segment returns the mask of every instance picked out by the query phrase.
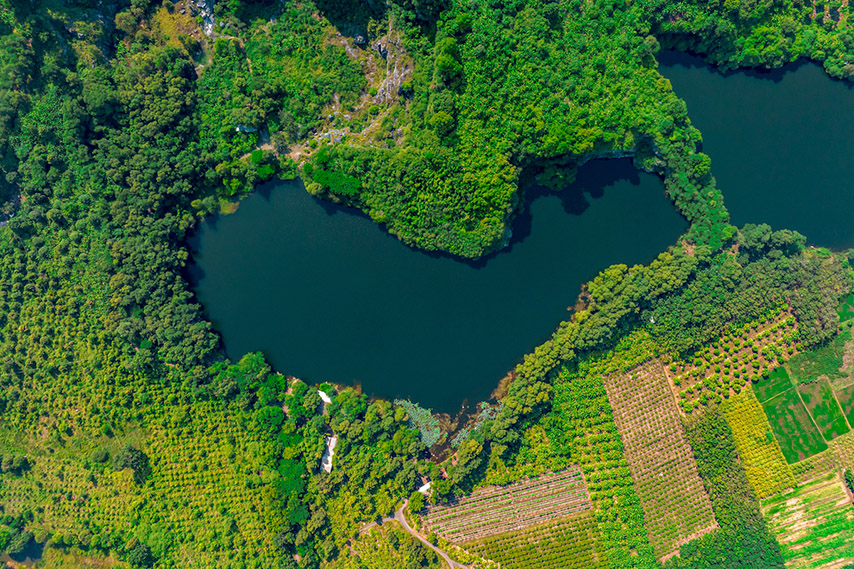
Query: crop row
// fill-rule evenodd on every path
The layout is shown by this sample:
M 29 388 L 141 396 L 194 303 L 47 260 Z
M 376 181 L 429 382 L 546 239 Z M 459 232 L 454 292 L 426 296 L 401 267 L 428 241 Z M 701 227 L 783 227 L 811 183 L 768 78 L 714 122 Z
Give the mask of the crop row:
M 686 439 L 675 403 L 670 393 L 662 365 L 654 359 L 620 376 L 610 376 L 604 384 L 614 411 L 614 419 L 624 444 L 624 451 L 644 512 L 650 542 L 659 558 L 669 554 L 688 536 L 707 531 L 716 525 L 709 498 L 699 477 L 692 451 Z
M 516 529 L 589 508 L 590 502 L 583 476 L 577 466 L 566 470 L 507 486 L 489 488 L 477 491 L 471 496 L 450 504 L 429 507 L 424 519 L 426 525 L 451 541 L 469 540 Z
M 446 510 L 462 511 L 467 507 L 473 506 L 481 502 L 491 503 L 497 499 L 503 501 L 512 498 L 528 495 L 533 492 L 537 492 L 550 488 L 560 489 L 573 487 L 584 482 L 580 469 L 573 467 L 559 472 L 546 475 L 505 486 L 498 486 L 477 490 L 469 496 L 444 505 L 437 505 L 430 508 L 430 515 Z

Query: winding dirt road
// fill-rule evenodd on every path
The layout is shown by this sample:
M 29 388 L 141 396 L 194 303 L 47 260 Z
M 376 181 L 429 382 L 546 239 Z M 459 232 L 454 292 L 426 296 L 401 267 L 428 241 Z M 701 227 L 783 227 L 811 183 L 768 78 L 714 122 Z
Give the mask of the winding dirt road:
M 403 504 L 395 512 L 393 517 L 382 519 L 381 523 L 392 521 L 396 521 L 402 525 L 405 530 L 438 555 L 446 562 L 451 569 L 471 569 L 469 566 L 461 564 L 451 559 L 445 552 L 429 542 L 419 533 L 412 528 L 407 521 L 404 515 L 404 510 L 408 505 L 408 500 L 404 500 Z

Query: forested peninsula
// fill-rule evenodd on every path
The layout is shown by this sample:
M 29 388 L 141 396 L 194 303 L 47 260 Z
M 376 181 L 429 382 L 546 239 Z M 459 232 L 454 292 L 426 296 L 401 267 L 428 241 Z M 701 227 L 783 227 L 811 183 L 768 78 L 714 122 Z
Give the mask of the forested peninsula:
M 854 562 L 848 510 L 788 510 L 798 495 L 850 506 L 854 443 L 847 436 L 854 421 L 851 253 L 811 247 L 798 232 L 756 224 L 734 227 L 686 107 L 657 68 L 660 49 L 691 51 L 720 69 L 773 68 L 807 57 L 844 82 L 854 80 L 854 38 L 846 0 L 388 0 L 163 0 L 0 0 L 0 548 L 15 564 L 31 553 L 41 567 L 368 568 L 448 566 L 417 534 L 462 566 L 474 568 L 782 567 Z M 232 362 L 187 281 L 188 235 L 205 216 L 230 214 L 263 181 L 300 178 L 312 196 L 357 208 L 409 246 L 473 260 L 506 247 L 532 180 L 556 192 L 567 186 L 585 161 L 629 156 L 637 168 L 662 177 L 668 198 L 691 225 L 679 241 L 647 265 L 607 267 L 584 287 L 572 316 L 510 372 L 493 396 L 453 427 L 413 403 L 370 398 L 348 385 L 309 385 L 252 352 Z M 790 521 L 806 515 L 817 532 L 794 535 Z M 663 441 L 658 453 L 643 453 L 649 441 Z

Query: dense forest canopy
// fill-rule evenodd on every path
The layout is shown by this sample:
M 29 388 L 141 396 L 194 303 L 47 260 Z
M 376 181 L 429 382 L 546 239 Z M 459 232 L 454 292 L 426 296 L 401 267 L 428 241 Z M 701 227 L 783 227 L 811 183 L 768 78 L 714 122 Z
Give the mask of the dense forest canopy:
M 620 449 L 618 438 L 598 448 L 584 428 L 610 416 L 607 399 L 586 361 L 652 320 L 659 324 L 649 333 L 663 350 L 686 355 L 738 325 L 790 306 L 804 347 L 825 342 L 838 332 L 838 300 L 852 287 L 846 257 L 805 247 L 804 237 L 781 228 L 731 226 L 709 157 L 697 150 L 702 138 L 656 65 L 661 46 L 698 52 L 722 68 L 780 65 L 804 56 L 821 62 L 833 77 L 854 78 L 854 39 L 843 2 L 528 0 L 202 1 L 0 0 L 0 256 L 0 436 L 3 549 L 16 554 L 33 540 L 47 544 L 46 562 L 58 568 L 96 558 L 137 567 L 436 567 L 437 558 L 405 533 L 385 530 L 360 537 L 360 523 L 387 516 L 427 478 L 434 481 L 432 501 L 466 493 L 488 481 L 508 481 L 530 469 L 573 462 L 592 468 Z M 519 185 L 534 178 L 557 191 L 573 179 L 576 168 L 589 159 L 632 155 L 637 167 L 663 175 L 669 197 L 692 225 L 680 243 L 646 266 L 608 268 L 586 286 L 585 306 L 520 364 L 497 404 L 458 439 L 455 449 L 431 452 L 416 409 L 369 398 L 343 386 L 319 386 L 333 401 L 323 405 L 317 390 L 272 370 L 259 353 L 230 362 L 184 277 L 187 232 L 206 214 L 228 212 L 261 181 L 301 176 L 311 194 L 360 208 L 407 244 L 473 258 L 502 246 L 521 203 Z M 728 567 L 742 551 L 778 567 L 781 554 L 762 521 L 733 451 L 732 435 L 715 410 L 686 428 L 721 528 L 687 547 L 676 566 Z M 601 471 L 618 481 L 619 494 L 601 497 L 595 519 L 613 567 L 655 566 L 627 471 L 615 461 Z M 333 471 L 318 468 L 331 433 L 338 435 Z M 544 447 L 531 438 L 538 428 L 555 440 Z

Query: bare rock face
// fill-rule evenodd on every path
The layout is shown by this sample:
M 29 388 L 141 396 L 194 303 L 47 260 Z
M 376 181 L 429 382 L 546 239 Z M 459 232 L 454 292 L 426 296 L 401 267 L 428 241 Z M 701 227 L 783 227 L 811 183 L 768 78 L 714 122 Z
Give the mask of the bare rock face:
M 215 27 L 215 19 L 213 10 L 214 4 L 214 0 L 187 0 L 187 3 L 193 16 L 200 15 L 203 21 L 202 30 L 206 36 L 210 37 L 213 35 Z
M 396 100 L 402 93 L 401 87 L 409 78 L 412 72 L 412 63 L 402 46 L 400 40 L 389 37 L 385 37 L 378 40 L 374 45 L 376 52 L 386 61 L 387 69 L 386 76 L 377 89 L 376 102 L 390 104 Z
M 381 40 L 374 43 L 372 47 L 377 53 L 381 57 L 385 60 L 387 60 L 388 54 L 388 49 L 384 42 Z

